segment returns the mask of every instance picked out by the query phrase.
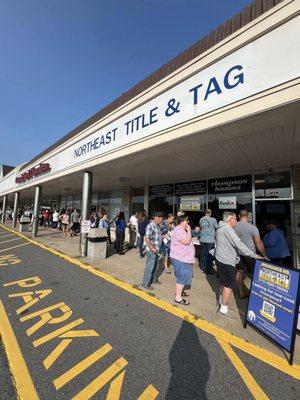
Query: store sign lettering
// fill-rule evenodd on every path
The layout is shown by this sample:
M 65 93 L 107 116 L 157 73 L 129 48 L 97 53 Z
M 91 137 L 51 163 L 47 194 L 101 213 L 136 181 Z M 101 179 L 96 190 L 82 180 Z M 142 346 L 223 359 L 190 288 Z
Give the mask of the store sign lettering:
M 208 181 L 208 190 L 209 194 L 227 193 L 246 192 L 251 192 L 252 188 L 252 179 L 251 175 L 246 175 L 248 176 L 233 177 L 221 179 L 213 179 Z
M 20 175 L 16 177 L 15 182 L 18 184 L 24 183 L 34 178 L 35 177 L 51 171 L 51 167 L 49 163 L 39 163 L 41 164 L 37 167 L 34 167 L 25 172 Z
M 201 72 L 182 84 L 178 85 L 175 90 L 169 90 L 167 96 L 164 94 L 157 97 L 156 100 L 149 102 L 138 108 L 127 116 L 121 118 L 117 120 L 111 125 L 94 133 L 93 138 L 89 137 L 86 141 L 73 149 L 73 158 L 77 159 L 91 153 L 97 154 L 97 149 L 108 149 L 115 142 L 115 147 L 123 143 L 126 144 L 134 141 L 134 135 L 147 131 L 149 135 L 155 133 L 164 127 L 172 126 L 173 124 L 178 122 L 176 118 L 180 120 L 179 122 L 189 119 L 189 114 L 194 113 L 193 117 L 202 114 L 203 110 L 201 103 L 214 103 L 217 96 L 222 95 L 244 84 L 246 71 L 242 65 L 237 64 L 218 72 L 218 74 L 208 75 L 208 71 L 204 74 Z M 224 104 L 231 100 L 224 97 Z

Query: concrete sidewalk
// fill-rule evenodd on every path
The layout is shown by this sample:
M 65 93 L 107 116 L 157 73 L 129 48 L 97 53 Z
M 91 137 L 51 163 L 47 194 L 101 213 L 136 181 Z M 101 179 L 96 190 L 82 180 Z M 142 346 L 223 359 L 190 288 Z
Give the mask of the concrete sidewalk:
M 243 329 L 243 323 L 247 304 L 247 300 L 240 300 L 236 294 L 232 297 L 229 307 L 236 313 L 236 320 L 226 320 L 217 316 L 216 311 L 216 301 L 218 297 L 219 287 L 218 280 L 216 275 L 206 275 L 201 272 L 198 265 L 194 264 L 194 270 L 192 288 L 190 292 L 189 300 L 191 304 L 188 306 L 179 306 L 194 315 L 230 332 L 235 335 L 272 352 L 284 358 L 286 357 L 284 351 L 274 345 L 250 327 Z M 108 274 L 120 280 L 128 283 L 134 286 L 140 286 L 144 270 L 145 259 L 141 260 L 136 249 L 128 250 L 124 256 L 120 256 L 114 252 L 112 244 L 109 250 L 109 257 L 101 262 L 95 263 L 86 258 L 81 258 L 79 251 L 79 236 L 75 237 L 63 236 L 62 232 L 48 228 L 40 228 L 36 240 L 52 248 L 91 265 Z M 163 272 L 159 279 L 162 284 L 154 284 L 154 295 L 158 298 L 168 302 L 174 305 L 175 281 L 174 273 L 168 275 Z M 297 334 L 294 361 L 295 363 L 300 364 L 300 343 L 299 336 Z M 23 234 L 31 238 L 30 231 Z M 11 223 L 7 221 L 6 225 L 11 228 Z M 250 283 L 248 279 L 246 283 L 248 287 Z

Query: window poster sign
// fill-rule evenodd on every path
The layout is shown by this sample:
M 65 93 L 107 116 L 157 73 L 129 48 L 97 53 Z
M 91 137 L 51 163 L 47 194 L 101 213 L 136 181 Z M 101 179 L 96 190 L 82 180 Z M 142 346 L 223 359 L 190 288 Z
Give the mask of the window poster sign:
M 200 196 L 184 196 L 180 197 L 180 210 L 183 211 L 202 211 L 203 209 L 203 204 L 201 204 L 201 200 Z
M 223 197 L 219 197 L 219 209 L 236 209 L 237 207 L 237 200 L 236 196 L 225 196 Z
M 81 233 L 89 233 L 91 224 L 91 221 L 89 220 L 82 220 L 81 223 Z
M 252 175 L 247 175 L 245 176 L 241 176 L 225 178 L 217 179 L 212 179 L 208 181 L 208 193 L 211 194 L 225 193 L 229 193 L 252 192 Z
M 164 197 L 173 196 L 173 184 L 163 184 L 165 185 L 150 186 L 149 189 L 149 197 Z
M 205 195 L 206 193 L 206 180 L 202 180 L 200 181 L 187 182 L 177 183 L 175 185 L 175 196 L 188 195 L 193 195 L 200 194 Z
M 255 266 L 245 320 L 245 325 L 250 324 L 291 354 L 290 360 L 292 364 L 299 305 L 299 277 L 300 271 L 258 260 Z

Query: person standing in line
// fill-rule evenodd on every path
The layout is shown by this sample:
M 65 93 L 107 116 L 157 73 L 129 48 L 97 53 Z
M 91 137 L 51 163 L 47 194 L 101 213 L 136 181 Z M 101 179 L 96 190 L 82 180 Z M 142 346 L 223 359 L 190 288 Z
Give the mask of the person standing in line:
M 144 256 L 144 241 L 146 228 L 149 222 L 146 214 L 146 210 L 142 210 L 139 214 L 138 219 L 138 228 L 139 238 L 138 243 L 140 258 L 143 258 Z
M 120 255 L 124 255 L 123 249 L 125 236 L 125 230 L 127 225 L 125 221 L 125 217 L 124 212 L 119 212 L 119 213 L 115 220 L 116 226 L 116 252 Z
M 175 218 L 174 214 L 170 213 L 167 215 L 167 219 L 164 220 L 161 225 L 162 239 L 163 239 L 161 248 L 161 252 L 163 257 L 164 266 L 164 270 L 166 274 L 171 274 L 170 263 L 170 256 L 171 234 L 172 230 L 173 232 Z
M 90 227 L 93 228 L 97 228 L 99 223 L 99 217 L 97 213 L 96 212 L 92 212 L 90 216 L 90 220 L 91 224 Z
M 154 290 L 153 286 L 151 286 L 153 282 L 159 282 L 155 278 L 155 274 L 157 269 L 160 255 L 159 253 L 161 246 L 162 240 L 162 236 L 160 226 L 162 222 L 163 218 L 163 212 L 156 212 L 152 221 L 147 225 L 145 233 L 146 248 L 147 258 L 144 271 L 142 287 L 147 290 Z
M 201 248 L 200 243 L 200 237 L 201 233 L 199 225 L 194 227 L 196 228 L 192 229 L 192 239 L 195 249 L 195 258 L 197 259 L 199 266 L 200 268 L 201 266 L 200 261 L 201 251 L 200 253 Z
M 45 229 L 47 227 L 49 227 L 49 212 L 47 208 L 46 211 L 45 209 L 43 213 L 44 221 L 44 225 Z
M 262 240 L 261 240 L 259 231 L 257 227 L 249 222 L 247 210 L 241 210 L 239 213 L 239 221 L 234 228 L 235 231 L 243 243 L 254 253 L 256 253 L 256 250 L 267 260 L 264 246 Z M 244 270 L 252 278 L 254 270 L 256 259 L 241 254 L 239 263 L 236 266 L 236 281 L 240 299 L 247 298 L 249 295 L 248 290 L 244 284 Z
M 213 263 L 213 258 L 210 252 L 215 246 L 215 239 L 216 231 L 218 227 L 218 224 L 215 218 L 211 217 L 212 212 L 209 208 L 205 210 L 205 215 L 201 218 L 199 222 L 200 228 L 200 267 L 204 274 L 213 274 L 214 272 L 212 267 Z
M 108 221 L 108 216 L 107 214 L 103 214 L 100 220 L 99 221 L 98 228 L 106 229 L 107 234 L 108 238 L 108 242 L 109 240 L 110 234 L 109 236 L 110 227 Z
M 52 218 L 52 227 L 53 229 L 57 229 L 58 225 L 59 217 L 59 212 L 58 214 L 57 210 L 54 210 Z
M 138 224 L 137 218 L 139 213 L 137 212 L 131 216 L 129 222 L 129 247 L 132 248 L 136 247 L 137 242 Z
M 79 223 L 80 218 L 79 214 L 77 210 L 78 209 L 74 209 L 70 216 L 71 230 L 70 236 L 76 236 L 80 230 L 80 221 Z
M 230 319 L 235 319 L 235 318 L 228 309 L 229 301 L 236 282 L 236 268 L 235 268 L 239 261 L 239 254 L 257 259 L 261 259 L 262 258 L 248 248 L 240 239 L 233 228 L 236 226 L 237 220 L 235 213 L 231 212 L 223 212 L 223 221 L 220 221 L 216 234 L 216 240 L 214 252 L 217 268 L 220 287 L 220 295 L 217 312 L 218 316 Z
M 265 247 L 267 256 L 271 262 L 280 265 L 284 265 L 284 259 L 290 256 L 290 253 L 286 239 L 282 230 L 278 229 L 278 222 L 274 220 L 270 220 L 267 225 L 268 232 L 263 239 L 263 243 Z
M 67 236 L 69 231 L 70 219 L 70 215 L 68 211 L 65 211 L 61 216 L 62 231 L 64 236 Z
M 184 286 L 190 286 L 192 282 L 193 269 L 193 265 L 195 261 L 195 250 L 192 238 L 191 228 L 189 224 L 189 220 L 187 216 L 180 216 L 178 219 L 178 224 L 172 232 L 170 256 L 172 264 L 173 265 L 176 278 L 175 297 L 175 303 L 183 305 L 187 305 L 191 304 L 186 300 L 181 297 L 188 297 L 188 293 L 184 291 Z

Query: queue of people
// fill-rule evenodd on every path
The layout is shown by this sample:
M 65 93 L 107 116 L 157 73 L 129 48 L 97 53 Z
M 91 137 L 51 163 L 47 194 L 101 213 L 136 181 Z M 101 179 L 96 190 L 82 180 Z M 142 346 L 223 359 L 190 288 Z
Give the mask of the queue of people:
M 217 311 L 218 317 L 233 319 L 234 315 L 227 309 L 233 290 L 237 290 L 238 296 L 242 299 L 249 297 L 249 291 L 244 282 L 245 275 L 251 278 L 253 274 L 256 260 L 261 259 L 283 266 L 285 261 L 290 255 L 288 244 L 283 231 L 279 229 L 277 221 L 270 220 L 267 225 L 268 232 L 262 240 L 258 228 L 250 222 L 248 213 L 245 209 L 239 212 L 239 222 L 235 213 L 229 211 L 223 213 L 223 217 L 219 224 L 213 216 L 210 209 L 206 209 L 198 225 L 192 228 L 188 216 L 183 212 L 178 212 L 176 216 L 171 213 L 166 216 L 161 212 L 155 212 L 151 220 L 147 216 L 146 209 L 132 215 L 128 223 L 126 222 L 124 212 L 120 211 L 113 220 L 109 219 L 108 213 L 103 209 L 100 216 L 94 212 L 90 215 L 90 228 L 101 228 L 107 231 L 108 242 L 112 244 L 111 235 L 111 226 L 115 227 L 115 238 L 114 247 L 117 254 L 124 255 L 125 230 L 129 229 L 129 248 L 136 248 L 141 259 L 146 258 L 142 285 L 142 289 L 153 291 L 155 284 L 160 284 L 159 276 L 164 272 L 169 275 L 174 271 L 176 280 L 174 302 L 186 306 L 191 303 L 187 300 L 192 283 L 193 273 L 193 267 L 196 258 L 203 274 L 210 275 L 217 273 L 220 289 Z M 63 235 L 76 236 L 80 231 L 80 213 L 75 209 L 57 211 L 41 210 L 39 217 L 40 225 L 62 230 Z M 18 209 L 18 219 L 27 218 L 32 219 L 32 209 Z
M 183 305 L 189 305 L 188 297 L 192 282 L 193 272 L 193 266 L 196 258 L 203 273 L 208 275 L 217 273 L 220 287 L 220 293 L 217 308 L 217 315 L 222 318 L 235 319 L 227 307 L 233 290 L 237 290 L 238 296 L 242 299 L 249 297 L 249 291 L 244 282 L 246 274 L 251 280 L 257 259 L 263 259 L 276 264 L 283 265 L 286 258 L 290 256 L 287 242 L 283 232 L 279 229 L 276 221 L 269 221 L 267 226 L 268 232 L 262 241 L 258 228 L 249 222 L 249 216 L 247 210 L 240 210 L 238 223 L 236 213 L 224 211 L 222 220 L 218 223 L 212 215 L 212 211 L 207 209 L 196 227 L 192 229 L 189 223 L 189 219 L 182 211 L 175 216 L 169 213 L 165 219 L 161 212 L 156 212 L 147 225 L 147 218 L 142 214 L 138 216 L 138 230 L 141 240 L 139 246 L 140 256 L 143 257 L 145 252 L 147 257 L 143 277 L 142 288 L 151 291 L 155 290 L 155 284 L 160 284 L 159 277 L 164 271 L 170 275 L 172 265 L 176 279 L 174 302 Z

